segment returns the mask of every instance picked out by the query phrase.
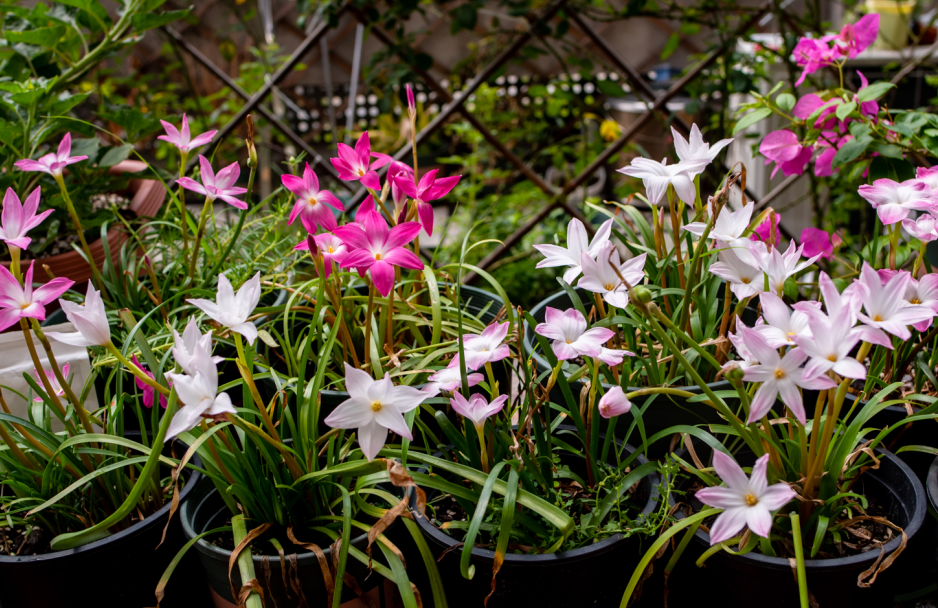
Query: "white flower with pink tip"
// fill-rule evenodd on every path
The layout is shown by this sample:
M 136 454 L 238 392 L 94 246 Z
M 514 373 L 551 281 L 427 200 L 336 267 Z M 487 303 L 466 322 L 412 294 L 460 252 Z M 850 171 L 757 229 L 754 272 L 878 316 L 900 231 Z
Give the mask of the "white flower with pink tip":
M 535 329 L 536 333 L 552 340 L 551 347 L 558 360 L 570 360 L 579 356 L 597 358 L 611 365 L 618 365 L 625 355 L 634 356 L 634 353 L 610 349 L 603 347 L 615 334 L 612 330 L 605 328 L 597 328 L 587 329 L 588 325 L 584 315 L 574 308 L 563 311 L 547 306 L 545 313 L 545 322 L 537 325 Z
M 493 363 L 504 359 L 510 356 L 509 346 L 502 343 L 508 335 L 509 322 L 499 323 L 495 322 L 486 327 L 481 334 L 466 334 L 462 336 L 463 344 L 467 369 L 475 371 L 487 363 Z M 459 363 L 459 358 L 455 357 L 448 367 L 457 367 Z

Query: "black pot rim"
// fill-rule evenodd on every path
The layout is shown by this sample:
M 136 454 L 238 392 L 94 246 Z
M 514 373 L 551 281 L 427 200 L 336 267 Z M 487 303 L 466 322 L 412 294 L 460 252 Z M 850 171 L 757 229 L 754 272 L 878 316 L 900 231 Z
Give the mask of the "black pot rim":
M 463 285 L 459 288 L 461 292 L 465 290 L 471 291 L 488 298 L 495 302 L 502 302 L 501 297 L 481 288 L 469 285 Z M 345 391 L 325 389 L 320 391 L 320 394 L 327 397 L 337 398 L 349 398 L 349 393 Z M 425 384 L 414 385 L 414 388 L 421 388 L 427 385 Z M 263 374 L 269 372 L 278 373 L 268 369 L 266 370 L 261 370 Z M 288 382 L 284 380 L 281 386 L 287 386 Z M 257 362 L 255 362 L 255 368 L 259 368 Z
M 930 466 L 926 480 L 926 488 L 929 500 L 933 509 L 938 510 L 938 458 L 937 456 Z
M 78 547 L 55 552 L 29 556 L 0 556 L 0 564 L 9 564 L 52 560 L 69 557 L 82 553 L 89 553 L 103 548 L 108 545 L 136 535 L 157 525 L 163 516 L 168 514 L 171 507 L 171 502 L 167 502 L 163 507 L 143 520 L 134 524 L 128 528 L 117 533 Z M 186 506 L 188 497 L 201 480 L 202 476 L 199 471 L 186 468 L 189 475 L 179 497 L 180 510 Z M 201 461 L 195 453 L 189 462 L 195 466 L 201 467 Z M 173 441 L 187 449 L 187 445 L 177 439 Z
M 920 530 L 924 522 L 926 512 L 925 501 L 925 491 L 919 479 L 907 464 L 891 452 L 883 448 L 875 448 L 881 458 L 885 458 L 902 471 L 911 483 L 916 498 L 914 510 L 910 522 L 904 529 L 909 540 Z M 859 566 L 865 562 L 874 562 L 881 552 L 872 550 L 851 556 L 826 559 L 805 559 L 806 570 L 818 569 L 823 570 L 844 569 Z M 786 559 L 762 555 L 763 554 L 751 552 L 743 555 L 733 555 L 732 558 L 754 563 L 759 567 L 777 570 L 791 571 L 790 562 Z M 890 554 L 898 548 L 902 541 L 900 536 L 882 546 L 886 554 Z M 698 528 L 695 534 L 695 540 L 710 546 L 709 534 Z M 676 519 L 683 519 L 684 515 L 679 510 L 675 514 Z M 871 469 L 863 474 L 876 474 L 880 471 Z
M 552 563 L 563 561 L 574 562 L 605 553 L 613 549 L 620 543 L 629 540 L 619 532 L 599 542 L 575 549 L 559 552 L 529 555 L 512 553 L 506 553 L 503 560 L 505 564 L 528 565 L 534 565 Z M 411 508 L 415 520 L 422 533 L 429 535 L 435 540 L 446 547 L 447 552 L 461 544 L 429 522 L 428 518 L 418 514 Z M 648 479 L 650 486 L 649 496 L 642 511 L 643 516 L 653 511 L 657 502 L 655 499 L 660 496 L 655 482 L 657 477 L 657 473 L 650 473 L 642 478 Z M 486 562 L 494 562 L 496 552 L 486 549 L 473 547 L 472 551 L 473 557 Z M 637 450 L 630 444 L 625 444 L 625 450 L 633 452 Z M 640 453 L 637 458 L 636 465 L 646 461 Z
M 196 542 L 196 549 L 203 553 L 217 558 L 227 563 L 232 552 L 210 543 L 203 537 Z M 180 508 L 180 520 L 185 537 L 189 542 L 199 534 L 192 527 L 188 513 L 191 505 L 189 501 Z M 318 564 L 318 559 L 313 552 L 297 553 L 297 565 L 305 565 L 314 563 Z M 211 487 L 204 497 L 200 505 L 219 492 L 208 478 L 203 478 L 199 483 Z M 362 542 L 363 538 L 367 543 L 367 531 L 353 537 L 351 542 L 353 546 Z M 252 560 L 256 566 L 261 567 L 265 558 L 270 556 L 252 554 Z M 320 547 L 326 557 L 331 555 L 331 546 Z M 279 567 L 279 560 L 270 561 L 271 567 Z M 396 519 L 389 528 L 395 525 Z M 285 550 L 286 555 L 291 554 Z

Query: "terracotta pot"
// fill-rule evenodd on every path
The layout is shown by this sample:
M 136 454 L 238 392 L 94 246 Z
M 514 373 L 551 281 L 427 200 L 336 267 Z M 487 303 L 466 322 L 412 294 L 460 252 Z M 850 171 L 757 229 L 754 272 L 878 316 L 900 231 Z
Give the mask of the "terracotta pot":
M 80 284 L 90 280 L 92 276 L 91 268 L 80 254 L 73 249 L 64 253 L 37 259 L 37 267 L 34 272 L 34 283 L 46 283 L 50 278 L 43 269 L 42 265 L 47 265 L 54 276 L 68 278 Z M 162 206 L 166 197 L 165 188 L 160 181 L 152 179 L 131 179 L 128 186 L 129 193 L 133 195 L 128 207 L 137 217 L 154 217 Z M 120 248 L 129 236 L 119 225 L 110 228 L 107 234 L 107 243 L 115 259 Z M 116 175 L 124 173 L 137 173 L 143 171 L 147 165 L 141 161 L 125 160 L 112 167 L 109 172 Z M 91 254 L 98 269 L 103 267 L 105 259 L 104 240 L 100 238 L 89 243 Z M 24 259 L 20 262 L 24 267 L 30 263 L 30 259 Z M 8 269 L 10 262 L 2 262 Z

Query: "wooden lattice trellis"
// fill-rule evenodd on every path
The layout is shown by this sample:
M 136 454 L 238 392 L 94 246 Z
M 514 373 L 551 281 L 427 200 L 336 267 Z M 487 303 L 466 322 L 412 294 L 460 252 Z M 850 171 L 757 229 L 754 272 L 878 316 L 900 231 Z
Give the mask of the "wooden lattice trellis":
M 445 105 L 415 137 L 418 147 L 458 113 L 509 163 L 548 197 L 549 201 L 477 265 L 484 270 L 505 254 L 555 209 L 563 209 L 567 214 L 581 219 L 591 233 L 594 229 L 585 219 L 581 210 L 570 204 L 567 197 L 588 180 L 635 136 L 656 115 L 667 121 L 686 137 L 691 128 L 681 117 L 668 111 L 666 104 L 722 56 L 731 50 L 732 45 L 771 10 L 771 0 L 747 15 L 737 28 L 735 33 L 693 66 L 667 90 L 657 93 L 643 77 L 608 44 L 601 34 L 575 11 L 568 11 L 567 16 L 578 31 L 576 43 L 597 47 L 616 69 L 622 72 L 634 92 L 645 102 L 647 109 L 574 178 L 558 188 L 547 183 L 541 176 L 503 144 L 467 106 L 466 102 L 481 85 L 489 80 L 534 38 L 539 24 L 550 24 L 567 0 L 554 0 L 537 13 L 526 16 L 528 27 L 522 31 L 460 90 L 452 93 L 427 71 L 415 66 L 410 66 Z M 231 78 L 178 32 L 169 27 L 164 29 L 177 45 L 246 102 L 220 131 L 215 141 L 221 142 L 241 124 L 248 113 L 257 112 L 290 141 L 308 154 L 311 164 L 337 179 L 334 169 L 311 145 L 264 104 L 271 94 L 283 95 L 279 89 L 297 65 L 314 49 L 319 48 L 325 64 L 330 51 L 324 37 L 330 30 L 326 20 L 321 20 L 311 28 L 293 52 L 253 95 L 240 88 Z M 339 16 L 350 12 L 358 36 L 362 30 L 359 25 L 365 26 L 376 39 L 389 46 L 393 46 L 393 37 L 376 24 L 370 23 L 366 13 L 346 2 L 338 9 Z M 795 181 L 789 178 L 758 202 L 762 208 Z M 399 161 L 411 155 L 411 144 L 407 143 L 392 156 Z M 359 204 L 367 194 L 363 187 L 351 195 L 351 207 Z M 357 79 L 360 57 L 356 56 L 351 71 L 353 82 Z M 471 282 L 478 278 L 475 273 L 468 273 L 464 280 Z M 290 10 L 279 10 L 276 19 L 281 20 Z M 349 32 L 350 26 L 346 25 L 342 32 L 343 36 Z M 574 36 L 572 27 L 566 36 Z

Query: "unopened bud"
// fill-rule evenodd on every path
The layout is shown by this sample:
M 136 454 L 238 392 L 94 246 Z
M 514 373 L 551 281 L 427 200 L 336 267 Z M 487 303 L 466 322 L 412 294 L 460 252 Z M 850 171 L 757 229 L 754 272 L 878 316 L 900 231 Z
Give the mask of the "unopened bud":
M 636 286 L 632 288 L 636 298 L 636 299 L 644 304 L 649 304 L 652 300 L 653 294 L 649 289 L 643 286 Z
M 313 235 L 308 235 L 307 240 L 307 245 L 311 256 L 315 256 L 319 255 L 318 246 L 316 243 Z
M 744 370 L 735 364 L 731 364 L 725 372 L 724 375 L 734 386 L 740 384 L 743 380 L 745 374 Z
M 416 113 L 415 97 L 411 86 L 408 84 L 405 85 L 408 108 L 408 112 L 412 115 Z
M 257 155 L 256 149 L 252 140 L 249 139 L 245 141 L 248 152 L 248 156 L 247 165 L 250 168 L 256 168 L 258 164 Z

